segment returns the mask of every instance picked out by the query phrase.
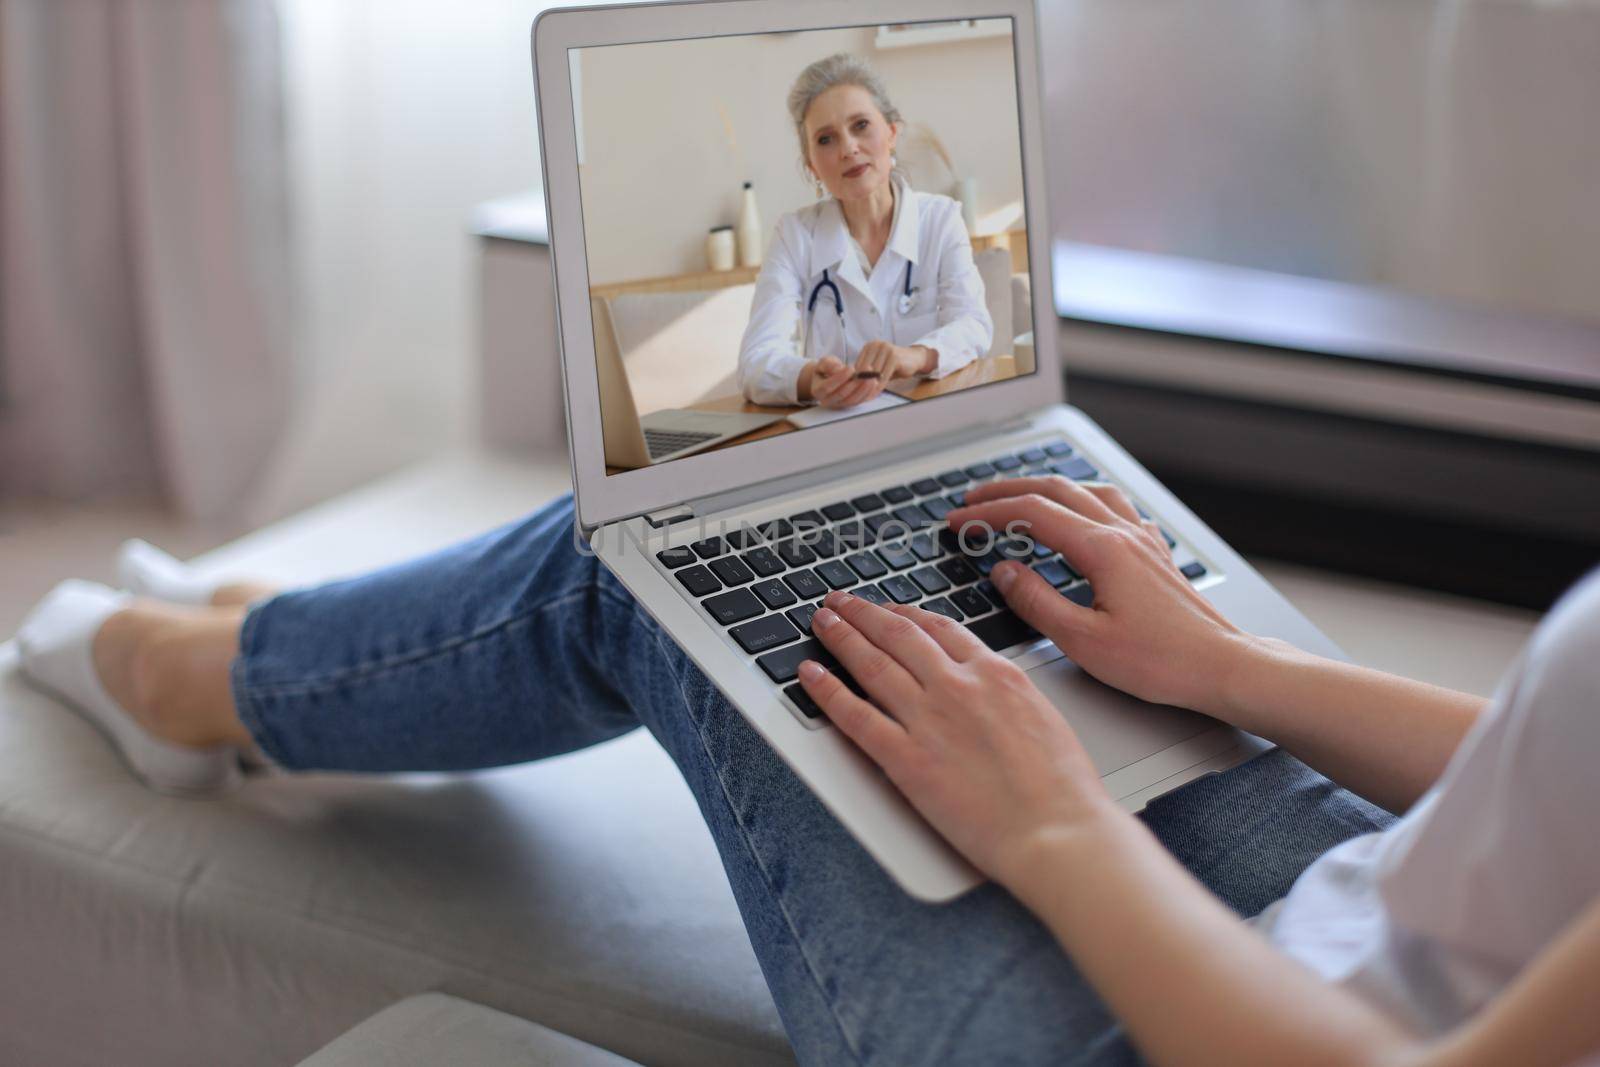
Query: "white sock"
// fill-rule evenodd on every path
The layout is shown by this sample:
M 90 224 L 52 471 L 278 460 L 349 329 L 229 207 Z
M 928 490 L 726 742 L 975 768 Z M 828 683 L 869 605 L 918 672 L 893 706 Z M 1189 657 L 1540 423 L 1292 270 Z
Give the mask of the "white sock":
M 142 540 L 134 539 L 124 542 L 118 551 L 117 570 L 119 584 L 133 593 L 173 603 L 208 606 L 219 583 L 200 576 L 193 568 L 160 549 Z
M 17 635 L 21 671 L 37 685 L 63 699 L 110 738 L 136 775 L 155 791 L 183 795 L 215 794 L 236 784 L 241 780 L 237 756 L 233 746 L 198 748 L 177 745 L 151 735 L 114 700 L 101 684 L 93 663 L 92 641 L 105 620 L 127 605 L 131 595 L 94 583 L 72 580 L 59 584 L 25 619 Z

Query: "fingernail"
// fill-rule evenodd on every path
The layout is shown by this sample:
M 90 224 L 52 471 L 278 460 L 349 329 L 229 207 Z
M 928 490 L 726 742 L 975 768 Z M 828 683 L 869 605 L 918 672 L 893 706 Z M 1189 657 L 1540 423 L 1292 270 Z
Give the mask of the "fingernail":
M 839 616 L 829 609 L 823 607 L 814 614 L 812 621 L 812 630 L 821 630 L 830 627 L 839 621 Z
M 840 604 L 847 603 L 853 599 L 852 594 L 841 591 L 834 591 L 825 598 L 825 603 Z
M 1003 593 L 1007 592 L 1014 583 L 1017 577 L 1017 564 L 1011 563 L 1002 563 L 992 568 L 991 579 L 998 590 Z
M 825 673 L 824 669 L 818 662 L 807 660 L 799 664 L 798 675 L 803 682 L 814 682 L 820 679 Z

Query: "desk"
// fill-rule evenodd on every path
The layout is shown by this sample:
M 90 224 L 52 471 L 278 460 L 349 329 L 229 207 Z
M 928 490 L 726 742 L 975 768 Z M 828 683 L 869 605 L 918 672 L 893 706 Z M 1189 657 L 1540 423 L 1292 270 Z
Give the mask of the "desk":
M 1008 353 L 983 357 L 942 379 L 926 379 L 889 386 L 889 390 L 913 402 L 957 392 L 971 387 L 1013 378 L 1017 375 L 1014 357 Z M 757 405 L 745 400 L 741 394 L 703 400 L 691 405 L 691 410 L 787 415 L 793 412 L 805 410 L 806 406 L 787 407 Z M 703 454 L 793 432 L 799 429 L 785 419 L 721 443 L 694 455 Z M 629 469 L 607 466 L 607 474 L 614 474 Z

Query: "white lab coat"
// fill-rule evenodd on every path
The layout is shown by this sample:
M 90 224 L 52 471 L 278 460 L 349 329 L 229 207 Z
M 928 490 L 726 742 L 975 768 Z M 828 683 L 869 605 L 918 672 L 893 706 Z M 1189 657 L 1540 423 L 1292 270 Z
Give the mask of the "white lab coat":
M 756 284 L 750 319 L 741 343 L 737 373 L 741 389 L 750 402 L 777 405 L 797 405 L 797 378 L 806 360 L 832 355 L 852 364 L 867 341 L 886 340 L 898 345 L 924 345 L 938 352 L 937 366 L 929 377 L 942 378 L 988 352 L 994 330 L 958 202 L 948 197 L 914 191 L 896 176 L 896 208 L 889 241 L 868 277 L 847 227 L 840 204 L 831 198 L 782 216 Z M 824 287 L 809 315 L 806 306 L 825 269 L 838 289 L 843 307 L 843 334 L 832 290 Z M 908 262 L 912 263 L 913 306 L 907 314 L 900 310 Z

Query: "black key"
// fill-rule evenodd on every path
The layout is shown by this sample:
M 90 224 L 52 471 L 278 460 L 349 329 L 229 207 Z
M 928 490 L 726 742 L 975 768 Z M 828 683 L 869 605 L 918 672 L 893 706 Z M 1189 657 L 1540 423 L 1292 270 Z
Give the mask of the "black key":
M 904 486 L 895 486 L 880 491 L 880 495 L 887 504 L 894 505 L 900 505 L 909 502 L 914 496 L 912 490 Z
M 922 533 L 911 538 L 907 543 L 919 560 L 928 561 L 938 558 L 943 555 L 943 551 L 936 537 L 928 533 Z
M 912 504 L 896 508 L 893 512 L 894 517 L 906 525 L 910 531 L 914 532 L 933 524 L 935 520 L 928 512 L 918 505 Z
M 781 615 L 770 615 L 733 628 L 730 633 L 747 653 L 756 654 L 797 639 L 801 634 L 788 619 Z
M 971 465 L 965 468 L 965 473 L 971 478 L 975 480 L 985 479 L 995 474 L 996 468 L 993 464 L 986 462 L 979 462 Z
M 995 458 L 992 462 L 996 470 L 1002 472 L 1009 472 L 1017 470 L 1021 467 L 1022 462 L 1017 456 L 1011 455 L 1007 455 Z
M 802 604 L 788 610 L 785 614 L 790 621 L 804 634 L 810 634 L 812 618 L 820 606 L 819 604 Z
M 972 560 L 973 567 L 980 575 L 987 577 L 992 571 L 995 566 L 1005 558 L 996 548 L 985 555 Z
M 859 512 L 866 513 L 881 510 L 885 505 L 884 500 L 877 493 L 869 493 L 851 499 L 849 503 Z
M 838 662 L 814 639 L 808 639 L 759 657 L 756 662 L 773 681 L 781 684 L 796 680 L 799 663 L 809 659 L 815 660 L 834 670 Z
M 1076 480 L 1090 480 L 1099 477 L 1099 472 L 1095 467 L 1082 457 L 1076 457 L 1063 463 L 1055 464 L 1052 469 L 1069 478 Z
M 721 584 L 706 567 L 699 565 L 675 571 L 675 576 L 693 596 L 702 597 L 721 588 Z
M 809 547 L 792 539 L 780 543 L 776 549 L 777 554 L 784 564 L 790 567 L 801 567 L 813 562 L 817 559 L 817 555 Z
M 1006 559 L 1013 560 L 1021 560 L 1029 557 L 1032 553 L 1036 543 L 1022 537 L 1010 537 L 996 540 L 995 549 Z
M 694 542 L 690 546 L 701 559 L 711 559 L 723 554 L 725 550 L 723 541 L 720 536 L 713 536 Z
M 950 599 L 966 616 L 975 616 L 983 614 L 989 611 L 991 607 L 990 602 L 980 593 L 976 587 L 967 587 L 956 591 L 950 595 Z
M 937 564 L 937 569 L 955 586 L 965 585 L 978 580 L 980 576 L 965 558 L 957 557 L 943 561 Z
M 764 538 L 770 543 L 793 535 L 794 531 L 793 525 L 788 519 L 778 518 L 761 525 L 759 529 Z
M 1083 576 L 1063 557 L 1058 560 L 1074 581 L 1081 579 Z
M 925 601 L 919 606 L 923 609 L 945 616 L 959 622 L 964 620 L 964 614 L 948 599 L 941 597 Z
M 806 692 L 801 684 L 797 682 L 785 688 L 783 692 L 807 718 L 814 719 L 823 717 L 824 712 Z
M 910 576 L 924 592 L 931 594 L 945 591 L 951 587 L 951 583 L 933 567 L 924 567 L 911 572 Z
M 726 533 L 725 537 L 728 547 L 736 551 L 740 551 L 762 544 L 764 539 L 756 530 L 750 527 L 743 528 Z
M 1073 576 L 1061 560 L 1052 559 L 1034 565 L 1033 570 L 1053 586 L 1059 588 L 1068 584 L 1073 580 Z
M 854 571 L 841 560 L 830 560 L 817 566 L 814 571 L 834 589 L 846 588 L 856 583 L 858 579 Z
M 964 554 L 964 548 L 962 542 L 961 534 L 947 527 L 938 531 L 938 540 L 944 553 L 954 555 Z
M 821 597 L 828 591 L 828 586 L 817 574 L 810 570 L 800 570 L 784 576 L 785 581 L 800 599 L 809 600 Z
M 838 502 L 824 506 L 821 511 L 830 521 L 838 521 L 851 517 L 855 512 L 850 504 L 845 502 Z
M 877 539 L 871 527 L 858 520 L 853 520 L 834 527 L 833 532 L 842 551 L 847 552 L 855 551 L 870 545 Z
M 845 562 L 864 580 L 870 580 L 878 578 L 887 573 L 887 568 L 883 562 L 870 552 L 862 551 L 846 557 Z
M 1169 549 L 1175 548 L 1177 543 L 1173 535 L 1164 528 L 1158 527 L 1159 530 Z
M 898 522 L 890 512 L 878 512 L 873 514 L 865 516 L 862 521 L 875 535 L 880 534 L 885 525 Z M 899 532 L 901 536 L 913 531 L 906 529 Z
M 1006 603 L 994 583 L 986 579 L 980 582 L 974 587 L 992 604 L 998 608 L 1006 608 Z
M 1036 464 L 1044 462 L 1047 458 L 1046 452 L 1043 449 L 1034 448 L 1019 452 L 1018 457 L 1024 464 Z
M 1056 457 L 1061 457 L 1070 456 L 1073 452 L 1073 447 L 1063 441 L 1050 442 L 1045 447 L 1045 451 L 1049 456 Z
M 1197 580 L 1205 575 L 1207 571 L 1203 564 L 1197 561 L 1193 561 L 1181 567 L 1181 572 L 1187 578 L 1191 580 Z
M 889 602 L 889 598 L 877 584 L 866 584 L 851 590 L 851 594 L 877 605 L 884 605 Z
M 828 558 L 839 554 L 839 548 L 831 530 L 817 530 L 808 535 L 802 534 L 796 538 L 797 543 L 803 544 L 821 558 Z
M 895 575 L 883 580 L 881 584 L 884 591 L 898 603 L 910 603 L 921 598 L 922 593 L 915 583 L 904 575 Z
M 900 570 L 913 565 L 916 561 L 916 556 L 902 543 L 879 546 L 875 553 L 893 570 Z
M 943 521 L 954 507 L 945 499 L 940 497 L 932 497 L 921 502 L 920 507 L 936 521 Z
M 784 608 L 797 602 L 798 598 L 783 580 L 775 578 L 761 579 L 751 588 L 767 607 L 773 609 Z
M 810 527 L 814 528 L 824 525 L 826 521 L 822 514 L 815 510 L 808 510 L 790 516 L 789 520 L 795 527 L 800 528 Z
M 754 594 L 748 589 L 737 589 L 705 600 L 703 604 L 716 620 L 724 626 L 750 619 L 763 614 L 764 610 Z
M 1003 651 L 1016 645 L 1035 640 L 1040 636 L 1030 625 L 1010 611 L 1003 610 L 997 613 L 967 624 L 968 629 L 991 649 L 995 651 Z
M 668 568 L 674 569 L 688 565 L 695 562 L 697 558 L 695 553 L 687 547 L 676 547 L 663 550 L 657 553 L 657 558 Z
M 709 566 L 713 573 L 727 586 L 738 586 L 750 581 L 756 576 L 738 557 L 726 556 L 711 562 Z
M 1063 591 L 1063 595 L 1068 599 L 1077 604 L 1084 607 L 1093 607 L 1094 599 L 1094 594 L 1091 586 L 1085 582 L 1073 586 Z
M 909 487 L 917 496 L 924 496 L 938 494 L 942 488 L 936 479 L 924 478 L 911 483 Z
M 780 573 L 786 569 L 786 565 L 772 549 L 765 547 L 759 547 L 746 554 L 742 557 L 744 561 L 754 572 L 758 577 L 770 577 Z
M 1038 559 L 1044 559 L 1054 555 L 1054 549 L 1040 542 L 1035 542 L 1032 551 L 1032 555 Z
M 959 490 L 946 495 L 944 499 L 954 508 L 964 507 L 966 502 L 966 490 Z
M 951 470 L 938 475 L 938 481 L 947 488 L 955 488 L 966 484 L 969 480 L 967 475 L 962 470 Z

